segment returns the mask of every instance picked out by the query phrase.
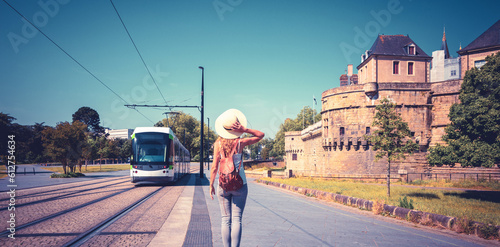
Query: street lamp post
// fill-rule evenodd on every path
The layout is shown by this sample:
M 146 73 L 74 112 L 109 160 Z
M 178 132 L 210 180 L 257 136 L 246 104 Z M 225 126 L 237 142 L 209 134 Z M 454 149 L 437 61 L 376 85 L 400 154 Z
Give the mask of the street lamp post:
M 208 126 L 207 141 L 207 168 L 209 171 L 210 167 L 210 157 L 209 159 L 210 153 L 210 120 L 211 119 L 207 118 L 208 122 Z
M 201 95 L 201 127 L 200 146 L 200 178 L 203 178 L 204 176 L 204 169 L 203 165 L 204 153 L 204 107 L 204 67 L 200 66 L 199 67 L 202 71 L 202 76 Z

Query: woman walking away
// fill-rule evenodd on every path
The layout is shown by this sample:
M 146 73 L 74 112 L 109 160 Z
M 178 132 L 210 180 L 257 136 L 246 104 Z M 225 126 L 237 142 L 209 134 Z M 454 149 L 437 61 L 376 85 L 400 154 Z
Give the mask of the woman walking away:
M 222 219 L 221 229 L 222 241 L 225 247 L 236 247 L 240 246 L 241 235 L 242 231 L 242 216 L 246 202 L 248 191 L 245 173 L 242 161 L 242 151 L 244 147 L 258 142 L 264 137 L 264 133 L 256 130 L 246 128 L 247 124 L 247 119 L 239 110 L 233 109 L 229 109 L 220 115 L 215 122 L 215 128 L 219 136 L 214 145 L 214 160 L 210 175 L 210 195 L 212 199 L 215 194 L 214 182 L 218 172 L 219 178 L 217 195 L 219 202 Z M 247 133 L 252 135 L 252 137 L 240 138 L 243 133 Z

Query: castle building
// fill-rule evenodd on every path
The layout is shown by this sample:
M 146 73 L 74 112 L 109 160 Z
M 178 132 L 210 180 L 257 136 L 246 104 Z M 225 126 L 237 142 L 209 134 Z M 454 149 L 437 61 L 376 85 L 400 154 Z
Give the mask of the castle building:
M 365 140 L 364 135 L 370 135 L 375 113 L 375 107 L 380 104 L 380 99 L 387 98 L 396 104 L 396 109 L 411 130 L 411 137 L 420 147 L 418 151 L 405 159 L 391 165 L 391 174 L 411 172 L 422 172 L 427 165 L 426 154 L 429 147 L 443 142 L 444 129 L 450 122 L 448 116 L 451 105 L 460 101 L 458 97 L 463 75 L 471 66 L 479 65 L 486 56 L 500 49 L 500 22 L 497 22 L 489 29 L 464 49 L 459 52 L 460 58 L 453 60 L 449 53 L 444 33 L 440 53 L 441 58 L 434 61 L 407 35 L 379 35 L 370 49 L 361 56 L 361 63 L 357 66 L 359 83 L 328 89 L 322 93 L 322 120 L 300 131 L 285 132 L 285 157 L 286 167 L 296 175 L 316 176 L 361 175 L 365 176 L 387 174 L 387 163 L 385 159 L 375 160 L 376 152 L 372 150 L 371 144 Z M 449 67 L 449 77 L 445 75 L 447 61 L 453 65 Z M 442 74 L 440 78 L 432 76 L 433 71 L 436 74 Z M 453 67 L 457 70 L 455 75 L 450 74 Z M 434 65 L 431 73 L 431 60 Z M 438 67 L 442 72 L 437 72 Z
M 462 78 L 461 75 L 461 69 L 460 58 L 454 58 L 450 55 L 447 44 L 445 31 L 443 32 L 443 36 L 441 48 L 442 49 L 432 52 L 432 57 L 433 57 L 431 65 L 431 82 L 436 82 L 450 80 L 458 79 Z
M 379 35 L 372 46 L 370 50 L 366 51 L 362 56 L 361 64 L 358 67 L 360 84 L 367 83 L 390 82 L 420 82 L 425 83 L 429 82 L 429 65 L 432 58 L 425 53 L 421 48 L 417 46 L 409 36 L 399 35 Z
M 467 46 L 457 52 L 462 58 L 461 68 L 462 74 L 463 79 L 466 71 L 475 67 L 479 68 L 487 62 L 485 60 L 486 56 L 494 54 L 500 51 L 500 20 L 493 25 Z

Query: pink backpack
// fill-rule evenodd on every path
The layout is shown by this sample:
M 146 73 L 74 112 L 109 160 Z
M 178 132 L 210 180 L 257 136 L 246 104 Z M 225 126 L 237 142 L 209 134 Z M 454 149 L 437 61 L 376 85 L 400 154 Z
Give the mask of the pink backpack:
M 219 166 L 219 184 L 221 188 L 225 191 L 235 191 L 240 189 L 243 185 L 243 181 L 239 173 L 242 165 L 238 164 L 235 166 L 233 159 L 233 155 L 238 155 L 237 151 L 240 145 L 240 141 L 238 139 L 238 145 L 234 145 L 234 146 L 229 155 L 225 157 L 221 146 L 220 150 L 221 158 Z

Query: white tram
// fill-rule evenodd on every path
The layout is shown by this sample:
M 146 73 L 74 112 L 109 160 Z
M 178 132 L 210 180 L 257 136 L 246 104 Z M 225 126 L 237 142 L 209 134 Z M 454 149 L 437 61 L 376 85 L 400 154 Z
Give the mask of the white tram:
M 190 158 L 190 152 L 183 146 L 170 128 L 160 127 L 137 127 L 132 134 L 132 148 L 131 169 L 130 174 L 132 183 L 143 181 L 149 181 L 163 183 L 176 181 L 189 172 Z

